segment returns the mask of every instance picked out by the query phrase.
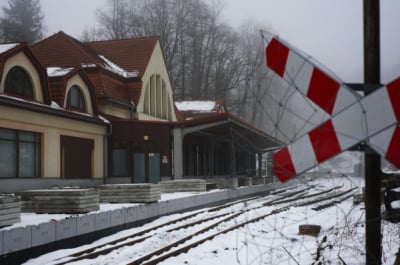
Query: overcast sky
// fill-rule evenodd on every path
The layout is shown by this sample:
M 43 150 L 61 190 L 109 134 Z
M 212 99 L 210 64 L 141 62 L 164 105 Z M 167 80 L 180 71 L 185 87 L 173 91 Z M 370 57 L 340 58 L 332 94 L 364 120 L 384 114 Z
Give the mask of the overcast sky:
M 313 57 L 332 70 L 345 82 L 363 82 L 363 51 L 362 0 L 225 0 L 223 13 L 224 19 L 236 28 L 247 20 L 254 20 L 264 25 L 266 29 L 276 34 Z M 79 37 L 86 26 L 90 26 L 96 23 L 94 11 L 105 4 L 106 0 L 40 0 L 47 28 L 46 36 L 61 30 L 75 37 Z M 381 66 L 382 72 L 381 79 L 382 83 L 388 82 L 400 75 L 400 0 L 381 0 Z M 0 0 L 2 4 L 7 0 Z

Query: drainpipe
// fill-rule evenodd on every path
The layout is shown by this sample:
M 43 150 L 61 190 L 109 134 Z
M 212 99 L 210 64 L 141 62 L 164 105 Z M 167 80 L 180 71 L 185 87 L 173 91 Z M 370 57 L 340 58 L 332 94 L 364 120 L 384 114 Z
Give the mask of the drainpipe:
M 104 145 L 103 152 L 103 171 L 104 169 L 103 176 L 103 183 L 105 184 L 107 183 L 108 167 L 108 137 L 112 135 L 112 123 L 110 122 L 108 123 L 107 124 L 107 132 L 105 136 L 103 138 L 103 147 Z

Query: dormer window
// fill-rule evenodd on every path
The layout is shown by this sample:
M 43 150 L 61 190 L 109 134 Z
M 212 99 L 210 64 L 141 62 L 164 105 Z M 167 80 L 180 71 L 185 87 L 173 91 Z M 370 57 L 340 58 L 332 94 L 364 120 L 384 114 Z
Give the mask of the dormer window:
M 75 85 L 71 87 L 68 93 L 67 102 L 67 109 L 77 110 L 83 112 L 87 111 L 86 110 L 86 106 L 85 101 L 83 94 L 81 90 L 78 86 Z
M 7 94 L 13 95 L 20 96 L 25 98 L 34 99 L 33 88 L 30 78 L 24 69 L 20 67 L 16 66 L 11 69 L 8 73 L 5 81 L 5 85 L 4 92 Z

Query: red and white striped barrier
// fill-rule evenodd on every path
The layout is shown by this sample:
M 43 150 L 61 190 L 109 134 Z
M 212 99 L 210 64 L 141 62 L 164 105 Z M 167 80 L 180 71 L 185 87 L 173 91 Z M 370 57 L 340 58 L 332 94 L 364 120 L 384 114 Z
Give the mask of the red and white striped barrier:
M 273 157 L 275 174 L 281 181 L 285 181 L 295 176 L 303 173 L 319 164 L 359 143 L 364 142 L 400 169 L 400 151 L 395 150 L 400 146 L 400 126 L 396 125 L 400 122 L 400 78 L 364 98 L 360 98 L 346 86 L 334 78 L 323 72 L 293 49 L 274 38 L 266 48 L 267 66 L 288 82 L 293 84 L 301 93 L 331 115 L 331 119 L 325 122 L 305 135 L 297 139 L 289 145 L 277 152 Z

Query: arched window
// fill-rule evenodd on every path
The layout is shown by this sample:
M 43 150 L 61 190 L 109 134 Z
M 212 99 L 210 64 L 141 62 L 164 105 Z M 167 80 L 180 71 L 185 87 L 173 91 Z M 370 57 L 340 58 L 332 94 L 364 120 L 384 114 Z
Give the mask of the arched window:
M 67 109 L 69 109 L 76 110 L 84 112 L 86 111 L 86 106 L 85 102 L 84 97 L 81 90 L 78 86 L 75 85 L 71 87 L 68 93 L 67 100 Z
M 169 98 L 169 94 L 167 90 L 166 83 L 162 76 L 157 74 L 151 75 L 149 81 L 146 86 L 144 104 L 144 113 L 162 119 L 167 120 L 171 120 L 172 116 L 170 106 L 171 108 L 171 103 Z
M 33 87 L 30 79 L 28 75 L 23 68 L 16 66 L 11 69 L 8 73 L 5 82 L 4 92 L 8 94 L 15 95 L 23 97 L 32 99 L 34 98 L 33 93 Z

